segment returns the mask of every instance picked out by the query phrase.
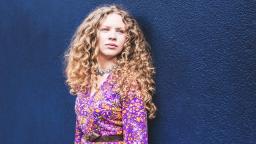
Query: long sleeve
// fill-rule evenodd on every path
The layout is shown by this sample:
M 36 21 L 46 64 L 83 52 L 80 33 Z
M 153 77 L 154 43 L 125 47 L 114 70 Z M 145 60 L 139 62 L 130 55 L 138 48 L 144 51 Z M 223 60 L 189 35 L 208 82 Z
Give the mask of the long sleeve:
M 123 98 L 122 103 L 122 114 L 123 132 L 124 140 L 119 142 L 103 142 L 100 144 L 148 144 L 148 136 L 147 117 L 147 113 L 144 104 L 143 99 L 137 86 L 134 84 L 130 89 L 125 97 Z M 95 144 L 97 143 L 93 143 L 91 144 Z
M 81 139 L 82 133 L 80 128 L 79 127 L 78 121 L 76 118 L 75 131 L 75 137 L 74 144 L 80 144 L 81 143 Z
M 136 143 L 143 144 L 147 144 L 148 142 L 148 136 L 147 117 L 147 113 L 144 105 L 143 98 L 141 97 L 139 89 L 135 86 L 130 89 L 126 98 L 124 98 L 122 106 L 122 116 L 123 126 L 124 142 L 127 144 L 132 144 Z
M 86 95 L 82 95 L 77 98 L 75 108 L 77 116 L 76 122 L 75 139 L 75 144 L 135 144 L 133 143 L 142 144 L 148 144 L 147 114 L 142 96 L 136 84 L 132 84 L 129 88 L 126 86 L 129 90 L 122 96 L 112 91 L 112 85 L 109 83 L 105 83 L 101 88 L 102 93 L 94 97 L 90 97 L 89 93 Z M 90 142 L 85 139 L 85 135 L 91 132 L 97 128 L 97 129 L 100 134 L 104 136 L 117 135 L 123 134 L 123 141 Z M 94 103 L 94 99 L 97 99 L 97 103 Z M 94 107 L 93 111 L 89 110 Z M 82 116 L 85 119 L 81 119 Z

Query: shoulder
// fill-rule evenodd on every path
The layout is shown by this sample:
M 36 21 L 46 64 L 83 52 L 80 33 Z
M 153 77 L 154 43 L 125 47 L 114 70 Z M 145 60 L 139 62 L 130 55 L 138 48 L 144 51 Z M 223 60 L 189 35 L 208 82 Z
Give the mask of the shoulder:
M 136 74 L 131 73 L 127 76 L 126 81 L 127 86 L 128 84 L 128 88 L 133 90 L 137 89 L 137 91 L 140 87 L 139 80 L 138 79 L 138 75 Z
M 141 91 L 141 87 L 139 81 L 135 75 L 131 75 L 126 79 L 127 91 L 127 95 L 129 98 L 133 98 L 135 97 L 140 99 L 142 98 Z

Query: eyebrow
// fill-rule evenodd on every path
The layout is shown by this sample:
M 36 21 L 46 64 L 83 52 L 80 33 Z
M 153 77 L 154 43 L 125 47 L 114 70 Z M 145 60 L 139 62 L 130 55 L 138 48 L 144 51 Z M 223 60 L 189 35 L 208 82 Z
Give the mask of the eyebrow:
M 109 28 L 111 28 L 111 26 L 102 25 L 101 27 L 100 25 L 100 28 L 104 27 Z M 124 29 L 125 31 L 125 27 L 113 27 L 116 29 Z

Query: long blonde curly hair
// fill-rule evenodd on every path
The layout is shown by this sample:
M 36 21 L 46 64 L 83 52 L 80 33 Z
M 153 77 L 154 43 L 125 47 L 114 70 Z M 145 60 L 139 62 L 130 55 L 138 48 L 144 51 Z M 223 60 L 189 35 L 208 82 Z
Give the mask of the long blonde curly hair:
M 127 38 L 124 44 L 122 52 L 117 56 L 117 63 L 118 67 L 112 72 L 114 76 L 112 80 L 119 86 L 114 90 L 122 96 L 126 94 L 130 86 L 136 82 L 138 89 L 139 87 L 140 94 L 143 98 L 145 106 L 149 114 L 149 118 L 151 119 L 155 118 L 155 113 L 157 109 L 155 105 L 152 101 L 152 97 L 155 91 L 155 84 L 154 80 L 155 70 L 152 63 L 152 58 L 150 52 L 150 46 L 146 40 L 141 29 L 135 19 L 125 10 L 119 6 L 115 5 L 108 5 L 97 8 L 87 16 L 77 29 L 66 52 L 64 56 L 65 62 L 65 70 L 66 82 L 70 89 L 70 94 L 76 95 L 80 91 L 85 91 L 91 88 L 90 84 L 95 84 L 92 87 L 97 88 L 97 84 L 94 83 L 97 81 L 96 71 L 97 63 L 97 56 L 99 52 L 99 48 L 97 48 L 97 32 L 100 25 L 104 18 L 111 13 L 115 13 L 120 15 L 126 27 Z

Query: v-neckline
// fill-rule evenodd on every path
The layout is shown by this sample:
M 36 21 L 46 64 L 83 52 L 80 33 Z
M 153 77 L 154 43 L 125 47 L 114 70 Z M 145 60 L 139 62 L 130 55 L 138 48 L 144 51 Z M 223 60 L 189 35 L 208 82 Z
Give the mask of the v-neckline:
M 97 89 L 92 93 L 91 89 L 89 90 L 89 94 L 88 92 L 90 98 L 94 97 L 97 92 L 101 91 L 102 87 L 104 84 L 105 83 L 107 82 L 111 74 L 112 73 L 109 73 L 105 80 L 102 81 L 99 86 L 98 89 Z

